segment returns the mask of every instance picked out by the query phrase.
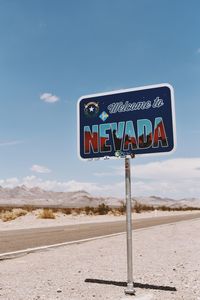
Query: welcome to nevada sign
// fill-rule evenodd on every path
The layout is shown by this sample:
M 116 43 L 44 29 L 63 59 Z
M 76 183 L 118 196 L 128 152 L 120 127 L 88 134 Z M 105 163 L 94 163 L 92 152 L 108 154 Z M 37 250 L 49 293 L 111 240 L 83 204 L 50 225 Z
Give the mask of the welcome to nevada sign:
M 167 84 L 160 84 L 144 87 L 115 91 L 104 93 L 82 96 L 78 101 L 77 109 L 78 113 L 78 154 L 81 159 L 93 159 L 130 156 L 141 154 L 151 154 L 171 152 L 175 149 L 176 140 L 175 123 L 174 93 L 171 85 Z

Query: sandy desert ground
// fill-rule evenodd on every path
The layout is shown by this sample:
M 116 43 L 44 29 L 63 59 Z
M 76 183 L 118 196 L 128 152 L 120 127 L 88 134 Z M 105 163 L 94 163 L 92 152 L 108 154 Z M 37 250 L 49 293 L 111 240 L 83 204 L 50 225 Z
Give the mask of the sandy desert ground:
M 124 220 L 126 219 L 125 215 L 118 216 L 108 215 L 96 215 L 98 216 L 93 215 L 89 216 L 90 215 L 65 215 L 62 213 L 56 213 L 56 219 L 42 219 L 38 218 L 40 210 L 35 210 L 37 211 L 29 212 L 27 215 L 19 217 L 15 220 L 4 222 L 0 219 L 0 230 L 8 230 L 32 228 L 37 228 L 53 226 L 71 225 L 87 223 L 112 222 Z M 151 212 L 133 213 L 132 216 L 133 219 L 146 218 L 161 216 L 175 215 L 196 213 L 199 211 L 176 211 L 172 212 L 156 211 Z
M 58 299 L 67 300 L 113 300 L 124 299 L 124 286 L 126 279 L 126 236 L 123 234 L 118 236 L 92 241 L 81 244 L 76 244 L 26 255 L 10 260 L 5 260 L 0 262 L 0 272 L 1 276 L 0 289 L 0 299 L 7 300 L 34 300 L 38 299 L 43 300 L 54 300 Z M 136 295 L 148 295 L 143 299 L 166 300 L 200 300 L 200 294 L 200 219 L 186 221 L 138 230 L 133 232 L 134 257 L 134 276 Z M 172 291 L 175 287 L 177 291 Z

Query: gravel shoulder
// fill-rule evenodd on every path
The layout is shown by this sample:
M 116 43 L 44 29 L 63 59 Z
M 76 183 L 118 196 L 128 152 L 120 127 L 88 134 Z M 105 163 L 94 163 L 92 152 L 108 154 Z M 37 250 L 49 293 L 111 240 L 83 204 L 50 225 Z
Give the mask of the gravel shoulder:
M 124 298 L 124 289 L 123 284 L 126 280 L 126 235 L 121 235 L 110 238 L 105 238 L 81 244 L 76 244 L 46 251 L 27 255 L 10 260 L 0 261 L 0 268 L 1 279 L 0 286 L 0 299 L 13 300 L 34 300 L 38 299 L 42 300 L 46 299 L 51 300 L 57 299 L 68 300 L 106 300 L 116 300 Z M 147 294 L 157 300 L 165 299 L 182 300 L 200 300 L 200 243 L 199 237 L 200 227 L 200 219 L 186 221 L 143 229 L 138 230 L 133 232 L 134 258 L 134 280 L 136 284 L 136 291 L 137 295 Z M 177 291 L 167 291 L 166 287 L 172 288 L 175 287 Z M 85 282 L 86 279 L 91 279 L 95 282 Z

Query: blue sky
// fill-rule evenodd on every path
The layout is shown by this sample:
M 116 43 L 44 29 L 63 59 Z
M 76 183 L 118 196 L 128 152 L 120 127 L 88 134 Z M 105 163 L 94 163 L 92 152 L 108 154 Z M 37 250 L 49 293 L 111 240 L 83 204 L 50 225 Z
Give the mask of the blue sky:
M 199 197 L 200 159 L 200 124 L 199 120 L 200 102 L 200 32 L 199 17 L 200 1 L 158 0 L 88 1 L 42 0 L 27 1 L 1 0 L 0 5 L 0 120 L 0 185 L 10 187 L 21 184 L 32 186 L 37 185 L 48 189 L 63 190 L 86 189 L 92 193 L 124 195 L 123 176 L 123 160 L 114 161 L 86 162 L 79 161 L 76 154 L 76 102 L 81 95 L 159 83 L 168 82 L 174 86 L 175 92 L 177 128 L 177 150 L 173 155 L 162 157 L 157 156 L 136 158 L 133 162 L 134 183 L 133 188 L 136 195 L 146 195 L 151 194 L 175 197 Z M 175 169 L 175 180 L 171 178 Z M 52 100 L 53 104 L 44 100 Z

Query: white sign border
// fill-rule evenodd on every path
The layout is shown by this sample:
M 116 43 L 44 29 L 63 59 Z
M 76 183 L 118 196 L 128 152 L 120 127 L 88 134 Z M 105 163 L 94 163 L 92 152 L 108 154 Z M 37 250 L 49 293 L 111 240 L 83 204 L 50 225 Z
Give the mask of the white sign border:
M 174 89 L 171 84 L 167 83 L 160 83 L 162 84 L 157 84 L 138 87 L 132 88 L 123 89 L 106 92 L 96 93 L 94 94 L 84 95 L 79 98 L 77 102 L 77 154 L 80 160 L 85 161 L 93 161 L 109 159 L 119 159 L 123 158 L 124 160 L 124 157 L 107 156 L 95 158 L 84 158 L 80 156 L 80 109 L 79 111 L 80 103 L 81 101 L 86 98 L 90 98 L 102 96 L 111 95 L 122 93 L 130 92 L 133 91 L 137 91 L 156 88 L 163 87 L 167 87 L 170 89 L 171 95 L 172 118 L 173 136 L 174 146 L 172 150 L 167 152 L 146 153 L 140 154 L 136 154 L 135 157 L 149 156 L 153 156 L 158 155 L 156 156 L 170 155 L 174 153 L 176 151 L 177 147 L 176 123 L 175 104 L 174 93 Z M 125 156 L 128 157 L 132 157 L 129 155 Z

